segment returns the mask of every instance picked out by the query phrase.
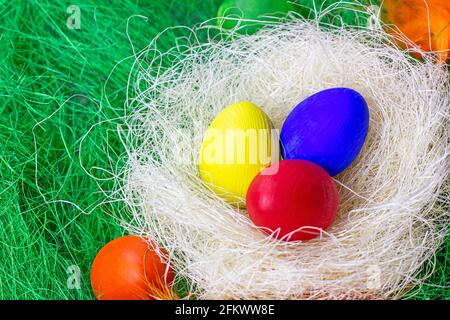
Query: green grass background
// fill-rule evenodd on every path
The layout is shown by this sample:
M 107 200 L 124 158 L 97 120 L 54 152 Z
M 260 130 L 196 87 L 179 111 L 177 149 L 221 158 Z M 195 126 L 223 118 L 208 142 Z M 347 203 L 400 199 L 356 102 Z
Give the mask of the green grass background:
M 89 279 L 90 266 L 97 251 L 108 241 L 122 234 L 123 230 L 114 217 L 125 211 L 120 203 L 99 205 L 105 199 L 98 189 L 112 189 L 111 181 L 97 182 L 87 175 L 80 163 L 86 168 L 111 166 L 111 162 L 119 159 L 123 151 L 115 131 L 117 121 L 105 122 L 95 127 L 80 149 L 81 138 L 94 124 L 123 115 L 127 78 L 133 59 L 124 59 L 133 55 L 130 39 L 137 50 L 144 48 L 154 36 L 167 27 L 181 25 L 192 25 L 215 16 L 221 0 L 112 0 L 60 1 L 32 0 L 14 1 L 0 0 L 0 299 L 93 299 Z M 450 279 L 450 240 L 446 242 L 436 257 L 437 264 L 434 273 L 422 286 L 414 288 L 406 297 L 420 299 L 450 299 L 450 289 L 444 287 Z M 74 4 L 81 8 L 81 30 L 71 30 L 66 25 L 67 7 Z M 81 270 L 81 289 L 68 289 L 67 282 L 73 264 Z M 173 31 L 164 35 L 160 42 L 160 51 L 170 48 L 181 31 Z M 88 172 L 97 177 L 107 177 L 103 171 L 94 168 Z M 138 17 L 128 20 L 129 39 L 126 34 L 127 20 L 132 15 L 147 16 L 147 20 Z M 346 21 L 354 18 L 350 13 L 342 13 Z M 311 1 L 298 0 L 310 7 Z

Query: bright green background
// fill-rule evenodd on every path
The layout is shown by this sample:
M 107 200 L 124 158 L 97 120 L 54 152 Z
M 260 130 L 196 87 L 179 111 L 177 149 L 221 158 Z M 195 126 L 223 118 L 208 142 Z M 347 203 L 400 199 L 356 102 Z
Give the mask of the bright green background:
M 192 25 L 215 16 L 221 0 L 160 0 L 80 1 L 76 2 L 35 0 L 12 1 L 0 0 L 0 299 L 93 299 L 89 282 L 90 265 L 97 251 L 108 241 L 122 234 L 122 230 L 113 217 L 126 212 L 120 204 L 96 206 L 105 199 L 98 191 L 100 187 L 111 190 L 111 184 L 108 180 L 99 185 L 84 172 L 79 163 L 79 141 L 90 127 L 96 123 L 122 115 L 127 79 L 132 60 L 128 59 L 117 66 L 105 87 L 105 82 L 114 66 L 123 59 L 132 55 L 130 43 L 125 33 L 127 20 L 132 15 L 143 15 L 149 19 L 134 18 L 129 23 L 129 35 L 135 47 L 140 50 L 159 32 L 169 26 Z M 117 161 L 123 151 L 114 131 L 119 120 L 97 126 L 82 147 L 81 162 L 88 168 L 94 165 L 101 167 L 109 167 L 108 157 Z M 450 278 L 449 258 L 450 252 L 450 241 L 447 241 L 437 256 L 437 268 L 427 284 L 412 291 L 417 299 L 450 298 L 450 290 L 436 286 L 445 284 Z M 67 6 L 75 3 L 81 7 L 81 30 L 71 30 L 66 27 Z M 77 265 L 82 273 L 81 290 L 69 290 L 67 286 L 67 267 Z M 181 35 L 180 31 L 166 33 L 160 43 L 160 50 L 171 48 L 175 37 Z M 56 201 L 61 199 L 71 201 L 85 210 L 81 211 L 73 205 Z M 104 173 L 94 169 L 90 173 L 98 177 L 106 177 Z M 343 12 L 344 19 L 352 20 L 354 15 Z M 301 1 L 310 5 L 310 1 Z

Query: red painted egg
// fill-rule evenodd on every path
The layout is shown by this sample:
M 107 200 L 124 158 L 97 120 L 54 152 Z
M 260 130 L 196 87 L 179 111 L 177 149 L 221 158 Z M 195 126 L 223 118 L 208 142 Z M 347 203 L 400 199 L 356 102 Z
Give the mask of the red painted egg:
M 251 182 L 246 199 L 246 204 L 249 215 L 252 221 L 266 232 L 272 234 L 279 239 L 290 241 L 299 240 L 308 240 L 320 235 L 321 230 L 327 229 L 333 221 L 337 213 L 339 204 L 339 197 L 336 184 L 327 172 L 319 166 L 306 160 L 284 160 L 265 169 Z

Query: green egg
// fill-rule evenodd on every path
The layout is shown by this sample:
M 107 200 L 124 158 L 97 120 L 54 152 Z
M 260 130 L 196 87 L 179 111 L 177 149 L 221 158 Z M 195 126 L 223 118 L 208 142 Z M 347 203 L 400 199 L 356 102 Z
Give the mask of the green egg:
M 223 26 L 223 28 L 228 30 L 232 29 L 238 25 L 241 26 L 246 26 L 238 31 L 249 34 L 254 33 L 264 26 L 264 20 L 269 20 L 265 16 L 281 18 L 285 17 L 290 11 L 298 12 L 299 7 L 286 0 L 226 0 L 220 7 L 218 11 L 218 24 Z M 232 20 L 224 19 L 224 17 L 253 20 L 259 20 L 261 22 Z

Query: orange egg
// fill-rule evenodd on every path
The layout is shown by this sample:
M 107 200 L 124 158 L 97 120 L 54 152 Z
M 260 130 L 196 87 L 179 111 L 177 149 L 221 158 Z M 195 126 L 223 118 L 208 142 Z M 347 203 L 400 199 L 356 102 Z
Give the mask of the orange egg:
M 143 238 L 135 236 L 123 236 L 109 242 L 100 250 L 94 260 L 90 275 L 92 287 L 95 295 L 99 300 L 136 300 L 169 299 L 173 298 L 173 294 L 170 288 L 174 277 L 173 271 L 166 263 L 162 262 L 159 256 L 152 248 L 147 240 Z
M 450 0 L 384 0 L 382 7 L 382 18 L 385 23 L 394 25 L 417 46 L 426 51 L 438 51 L 438 57 L 440 61 L 445 62 L 449 56 L 450 34 Z

